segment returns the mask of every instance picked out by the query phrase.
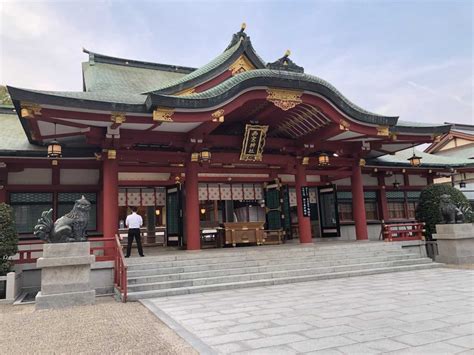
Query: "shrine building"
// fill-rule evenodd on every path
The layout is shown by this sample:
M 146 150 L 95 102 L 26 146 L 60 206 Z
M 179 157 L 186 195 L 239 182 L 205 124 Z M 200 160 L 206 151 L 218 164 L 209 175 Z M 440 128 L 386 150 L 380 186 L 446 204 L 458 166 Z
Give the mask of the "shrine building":
M 89 59 L 82 64 L 83 90 L 78 92 L 41 91 L 8 86 L 14 107 L 1 107 L 0 154 L 0 202 L 8 202 L 14 209 L 17 229 L 22 239 L 33 238 L 33 228 L 42 211 L 53 208 L 55 218 L 67 213 L 82 194 L 92 203 L 89 235 L 110 238 L 125 231 L 124 221 L 130 207 L 137 206 L 145 222 L 146 243 L 154 245 L 179 246 L 193 251 L 208 246 L 279 243 L 292 238 L 302 243 L 312 243 L 314 238 L 334 237 L 343 240 L 379 239 L 381 223 L 413 221 L 418 198 L 422 189 L 437 179 L 474 172 L 473 159 L 441 156 L 414 151 L 414 146 L 438 141 L 450 132 L 451 124 L 433 125 L 402 121 L 396 116 L 386 116 L 370 112 L 353 103 L 327 81 L 305 72 L 304 68 L 294 63 L 289 52 L 275 61 L 265 62 L 256 52 L 243 26 L 222 53 L 200 68 L 185 67 L 112 57 L 84 50 Z M 214 245 L 217 228 L 223 232 L 222 243 Z

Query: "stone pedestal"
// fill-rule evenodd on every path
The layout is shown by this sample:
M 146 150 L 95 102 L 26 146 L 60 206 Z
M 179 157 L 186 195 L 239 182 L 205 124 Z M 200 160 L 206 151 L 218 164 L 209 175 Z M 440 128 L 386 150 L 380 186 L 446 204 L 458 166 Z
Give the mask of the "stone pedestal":
M 439 255 L 436 256 L 436 262 L 455 264 L 469 264 L 474 263 L 474 225 L 469 223 L 463 224 L 442 224 L 436 225 L 437 234 L 432 235 L 437 240 Z
M 78 243 L 59 243 L 45 244 L 43 250 L 43 256 L 37 260 L 37 267 L 42 269 L 41 282 L 41 290 L 36 297 L 36 309 L 43 309 L 62 308 L 72 306 L 94 304 L 95 300 L 95 290 L 90 287 L 90 275 L 91 265 L 95 260 L 95 256 L 90 255 L 90 242 L 80 242 Z

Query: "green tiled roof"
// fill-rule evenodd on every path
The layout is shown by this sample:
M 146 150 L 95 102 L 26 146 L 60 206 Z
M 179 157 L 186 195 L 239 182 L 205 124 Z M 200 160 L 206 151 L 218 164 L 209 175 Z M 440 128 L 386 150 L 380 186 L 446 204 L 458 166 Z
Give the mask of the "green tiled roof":
M 340 99 L 346 104 L 355 110 L 368 115 L 376 117 L 387 117 L 366 110 L 353 103 L 348 99 L 338 90 L 332 85 L 326 81 L 318 77 L 312 75 L 301 73 L 282 71 L 276 71 L 268 69 L 257 69 L 240 73 L 234 76 L 214 87 L 213 87 L 206 91 L 188 96 L 180 96 L 179 98 L 183 100 L 190 99 L 190 100 L 199 99 L 209 99 L 224 94 L 234 87 L 247 80 L 258 78 L 264 78 L 268 79 L 277 78 L 285 79 L 291 81 L 302 81 L 321 85 L 333 92 Z M 162 95 L 164 96 L 173 97 L 173 95 Z
M 184 76 L 184 73 L 143 68 L 105 63 L 96 63 L 84 62 L 82 65 L 86 90 L 90 92 L 97 92 L 132 93 L 137 94 L 153 90 L 157 87 L 168 84 Z
M 213 70 L 217 68 L 224 63 L 240 48 L 241 42 L 239 41 L 221 54 L 205 65 L 194 71 L 176 80 L 166 84 L 155 87 L 152 91 L 157 92 L 164 89 L 182 84 L 194 79 Z
M 24 91 L 52 96 L 60 98 L 68 98 L 77 99 L 85 101 L 97 101 L 101 102 L 122 104 L 139 105 L 143 105 L 146 99 L 146 95 L 136 94 L 118 91 L 119 92 L 113 91 L 87 92 L 51 91 L 29 90 Z
M 30 144 L 25 133 L 21 124 L 16 114 L 12 110 L 11 114 L 9 113 L 0 113 L 0 123 L 1 127 L 0 132 L 0 151 L 9 151 L 13 152 L 18 151 L 45 151 L 46 148 Z
M 423 167 L 453 167 L 474 166 L 474 159 L 468 159 L 460 157 L 455 157 L 453 156 L 449 157 L 431 154 L 415 150 L 416 155 L 422 158 L 421 162 Z M 408 160 L 413 154 L 413 149 L 409 148 L 398 152 L 393 155 L 385 155 L 374 159 L 367 163 L 371 164 L 373 163 L 376 165 L 397 165 L 410 166 L 410 162 Z

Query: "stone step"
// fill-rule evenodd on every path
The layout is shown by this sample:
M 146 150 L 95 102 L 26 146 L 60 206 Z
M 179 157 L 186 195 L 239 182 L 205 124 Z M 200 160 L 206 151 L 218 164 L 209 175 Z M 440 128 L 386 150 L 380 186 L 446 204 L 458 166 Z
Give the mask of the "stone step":
M 296 277 L 286 277 L 271 279 L 264 279 L 229 283 L 184 287 L 167 289 L 132 292 L 128 292 L 128 301 L 136 301 L 141 299 L 189 294 L 225 290 L 242 288 L 266 286 L 304 282 L 338 278 L 350 277 L 386 273 L 408 271 L 434 268 L 443 266 L 443 264 L 435 263 L 418 264 L 402 266 L 394 266 L 390 267 L 347 271 L 322 274 L 314 274 Z
M 250 254 L 232 255 L 228 255 L 220 257 L 216 254 L 211 257 L 194 258 L 172 261 L 164 261 L 160 259 L 153 259 L 146 262 L 127 263 L 129 271 L 178 267 L 219 264 L 225 263 L 227 264 L 246 261 L 259 261 L 263 262 L 268 261 L 270 262 L 281 263 L 282 259 L 300 258 L 306 258 L 311 257 L 319 259 L 337 258 L 359 257 L 364 258 L 392 254 L 409 253 L 401 248 L 396 248 L 385 250 L 367 250 L 358 248 L 350 251 L 339 250 L 329 253 L 323 250 L 313 251 L 305 253 L 281 253 L 277 255 L 273 253 Z
M 323 252 L 324 254 L 335 252 L 359 250 L 373 251 L 378 250 L 400 250 L 401 246 L 396 243 L 383 243 L 385 242 L 373 243 L 353 243 L 337 245 L 313 245 L 309 246 L 299 245 L 290 245 L 286 244 L 275 246 L 254 246 L 230 248 L 213 249 L 201 250 L 197 252 L 182 251 L 164 252 L 163 254 L 149 257 L 151 259 L 158 261 L 173 261 L 197 259 L 202 259 L 206 258 L 211 259 L 216 257 L 220 258 L 230 256 L 252 255 L 254 256 L 282 254 L 285 255 L 289 253 L 308 253 Z M 129 261 L 138 264 L 143 263 L 143 259 L 130 259 Z
M 373 262 L 357 264 L 338 266 L 316 267 L 305 267 L 300 269 L 290 270 L 262 272 L 244 273 L 236 275 L 215 276 L 192 279 L 169 281 L 154 282 L 138 284 L 129 284 L 128 288 L 129 292 L 134 292 L 163 289 L 178 288 L 209 285 L 213 284 L 230 283 L 235 283 L 263 279 L 270 279 L 292 277 L 300 277 L 308 275 L 335 273 L 346 271 L 357 270 L 387 268 L 397 266 L 422 264 L 431 263 L 431 259 L 425 258 L 420 259 L 387 261 L 383 262 Z
M 336 259 L 332 258 L 315 260 L 314 257 L 308 258 L 286 259 L 278 263 L 270 264 L 267 262 L 255 261 L 206 265 L 195 265 L 184 267 L 163 268 L 131 271 L 127 272 L 129 285 L 138 283 L 155 282 L 170 280 L 178 280 L 214 276 L 218 276 L 251 272 L 260 272 L 299 269 L 310 267 L 336 266 L 350 264 L 360 264 L 366 262 L 368 258 L 346 258 Z M 418 254 L 398 254 L 394 255 L 386 255 L 369 258 L 373 262 L 384 261 L 415 259 L 420 257 Z

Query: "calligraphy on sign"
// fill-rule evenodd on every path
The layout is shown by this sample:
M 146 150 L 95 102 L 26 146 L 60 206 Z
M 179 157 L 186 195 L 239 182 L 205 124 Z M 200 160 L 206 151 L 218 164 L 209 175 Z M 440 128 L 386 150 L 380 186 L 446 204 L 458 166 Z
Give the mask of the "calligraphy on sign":
M 304 217 L 310 217 L 311 213 L 310 200 L 309 188 L 306 186 L 302 186 L 304 187 L 301 187 L 302 200 L 303 214 Z
M 241 151 L 240 160 L 245 161 L 262 161 L 263 151 L 265 144 L 266 135 L 269 126 L 255 125 L 247 124 L 245 128 L 245 134 L 243 142 Z

